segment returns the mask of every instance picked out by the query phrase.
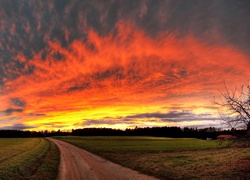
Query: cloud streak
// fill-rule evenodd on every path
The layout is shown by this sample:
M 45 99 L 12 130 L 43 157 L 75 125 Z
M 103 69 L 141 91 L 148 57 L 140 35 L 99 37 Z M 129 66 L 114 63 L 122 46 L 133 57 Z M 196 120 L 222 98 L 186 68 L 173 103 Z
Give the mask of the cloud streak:
M 0 112 L 3 113 L 6 115 L 12 115 L 14 113 L 19 113 L 23 112 L 23 109 L 18 108 L 18 109 L 13 108 L 9 108 Z
M 177 124 L 181 126 L 184 126 L 191 122 L 195 122 L 197 127 L 204 126 L 204 122 L 212 124 L 216 124 L 216 127 L 220 121 L 220 117 L 214 115 L 209 113 L 203 113 L 197 114 L 192 112 L 188 110 L 184 110 L 182 111 L 171 111 L 167 113 L 156 112 L 152 113 L 142 113 L 126 116 L 109 117 L 104 117 L 101 119 L 83 119 L 83 123 L 77 125 L 88 126 L 103 126 L 111 125 L 111 126 L 119 124 L 121 125 L 125 124 L 131 127 L 140 126 L 157 126 L 161 125 L 164 126 L 169 123 L 172 124 Z
M 14 124 L 10 126 L 4 126 L 0 127 L 0 129 L 7 130 L 24 130 L 38 128 L 36 126 L 32 126 L 21 124 Z

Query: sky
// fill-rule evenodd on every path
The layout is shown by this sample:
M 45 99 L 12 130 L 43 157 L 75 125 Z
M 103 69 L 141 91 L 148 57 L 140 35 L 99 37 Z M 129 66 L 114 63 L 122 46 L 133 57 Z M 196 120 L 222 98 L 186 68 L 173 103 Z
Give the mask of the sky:
M 213 100 L 218 98 L 225 87 L 232 88 L 248 83 L 250 75 L 250 20 L 250 1 L 246 0 L 137 0 L 69 0 L 45 0 L 41 1 L 29 0 L 0 0 L 0 129 L 37 130 L 68 130 L 80 128 L 97 127 L 117 128 L 122 129 L 140 127 L 175 126 L 186 127 L 222 127 L 221 120 Z

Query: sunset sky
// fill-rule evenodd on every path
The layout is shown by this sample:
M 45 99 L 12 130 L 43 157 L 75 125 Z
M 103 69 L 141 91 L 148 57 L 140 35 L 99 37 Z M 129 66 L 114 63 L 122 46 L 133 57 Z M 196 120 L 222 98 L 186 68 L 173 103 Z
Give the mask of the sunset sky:
M 196 127 L 200 128 L 212 126 L 221 128 L 221 121 L 216 107 L 212 102 L 224 89 L 224 83 L 230 88 L 248 83 L 250 76 L 250 0 L 148 0 L 70 0 L 44 0 L 40 1 L 28 0 L 0 0 L 0 129 L 39 130 L 69 130 L 78 128 L 93 127 L 125 128 L 163 126 Z

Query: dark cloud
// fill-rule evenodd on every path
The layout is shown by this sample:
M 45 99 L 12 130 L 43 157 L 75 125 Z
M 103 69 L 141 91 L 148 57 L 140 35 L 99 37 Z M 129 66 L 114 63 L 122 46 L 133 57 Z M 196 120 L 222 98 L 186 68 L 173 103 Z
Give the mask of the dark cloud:
M 84 119 L 84 122 L 81 124 L 84 126 L 88 126 L 100 124 L 98 125 L 105 125 L 109 124 L 107 125 L 112 125 L 121 123 L 121 120 L 116 120 L 112 119 L 108 120 L 92 120 Z
M 84 83 L 80 85 L 75 85 L 70 87 L 70 89 L 69 87 L 67 91 L 69 92 L 76 91 L 80 91 L 85 89 L 89 87 L 90 87 L 90 83 L 88 82 L 84 82 Z
M 39 117 L 46 116 L 46 114 L 38 113 L 29 113 L 28 116 L 32 117 L 36 116 L 34 117 Z
M 7 115 L 12 115 L 12 114 L 17 112 L 18 113 L 23 112 L 23 109 L 18 108 L 18 109 L 13 108 L 9 108 L 3 111 L 0 111 L 3 113 Z
M 14 124 L 10 126 L 4 126 L 0 127 L 0 129 L 9 130 L 23 130 L 28 129 L 37 128 L 37 126 L 31 126 L 23 124 L 21 124 L 17 123 L 19 124 Z
M 0 87 L 1 86 L 5 85 L 4 84 L 3 78 L 2 80 L 0 77 Z M 1 74 L 4 74 L 0 72 L 0 76 L 1 77 L 3 76 Z
M 137 119 L 144 119 L 143 121 L 141 120 L 139 121 L 142 122 L 146 123 L 153 122 L 171 122 L 178 123 L 190 121 L 217 121 L 222 120 L 218 117 L 213 117 L 212 114 L 208 113 L 197 114 L 193 113 L 190 111 L 185 111 L 185 110 L 180 112 L 176 111 L 172 111 L 167 113 L 157 113 L 159 112 L 153 113 L 146 113 L 138 114 L 122 117 L 123 116 L 115 117 L 104 117 L 104 118 L 100 120 L 90 119 L 83 119 L 84 121 L 82 125 L 89 126 L 89 125 L 102 124 L 108 124 L 110 125 L 127 123 L 125 124 L 136 124 L 138 123 Z
M 16 106 L 23 107 L 26 105 L 26 102 L 23 100 L 19 98 L 12 98 L 10 99 L 12 104 Z
M 103 98 L 103 99 L 91 101 L 91 103 L 113 103 L 118 102 L 121 100 L 118 98 L 114 98 L 106 99 L 108 98 Z
M 0 121 L 4 122 L 8 122 L 20 120 L 21 118 L 22 117 L 18 117 L 14 116 L 16 117 L 12 117 L 6 118 L 7 117 L 0 118 Z
M 136 118 L 140 117 L 149 118 L 159 118 L 161 121 L 166 122 L 176 122 L 193 121 L 201 121 L 205 120 L 212 121 L 221 119 L 218 117 L 213 117 L 211 113 L 196 114 L 191 112 L 192 111 L 185 111 L 185 110 L 180 112 L 178 111 L 171 111 L 168 113 L 153 113 L 139 114 L 135 115 Z M 131 116 L 127 118 L 133 118 L 135 117 Z
M 24 62 L 30 59 L 39 52 L 46 56 L 50 50 L 48 40 L 59 42 L 61 46 L 66 48 L 75 40 L 79 40 L 84 43 L 88 42 L 88 30 L 93 29 L 102 36 L 112 31 L 116 35 L 115 31 L 118 21 L 129 21 L 134 23 L 150 35 L 154 36 L 161 32 L 166 32 L 170 34 L 177 31 L 180 35 L 192 34 L 201 38 L 206 38 L 206 41 L 216 41 L 213 36 L 217 34 L 221 37 L 223 42 L 228 42 L 248 50 L 250 35 L 250 23 L 248 23 L 250 14 L 250 5 L 249 1 L 222 0 L 220 1 L 213 0 L 209 1 L 189 0 L 188 1 L 170 0 L 164 1 L 152 0 L 132 1 L 134 0 L 124 1 L 117 0 L 97 1 L 80 0 L 70 1 L 40 1 L 22 0 L 18 1 L 0 1 L 0 15 L 2 23 L 0 29 L 1 32 L 0 37 L 1 41 L 0 46 L 0 77 L 4 77 L 8 79 L 14 79 L 22 75 L 32 74 L 35 67 Z M 55 60 L 62 60 L 64 56 L 56 51 L 53 56 Z M 185 75 L 186 71 L 181 71 L 180 75 Z M 3 80 L 0 80 L 0 85 L 3 85 Z M 22 52 L 23 57 L 18 56 Z M 105 77 L 108 73 L 100 77 Z
M 161 118 L 159 119 L 166 118 L 177 118 L 187 116 L 191 116 L 189 115 L 193 114 L 188 111 L 176 112 L 178 111 L 173 111 L 165 114 L 161 113 L 148 113 L 138 114 L 130 116 L 126 116 L 126 118 L 130 119 L 139 118 Z
M 105 80 L 105 79 L 114 78 L 114 80 L 116 80 L 124 78 L 124 68 L 120 66 L 121 67 L 109 67 L 111 68 L 104 70 L 106 71 L 102 71 L 96 72 L 96 73 L 92 75 L 92 78 L 98 81 Z
M 217 107 L 213 106 L 199 106 L 195 105 L 189 106 L 182 104 L 172 104 L 169 106 L 165 106 L 160 109 L 171 109 L 175 111 L 178 110 L 186 109 L 187 110 L 192 110 L 201 108 L 205 109 L 209 109 L 213 110 L 218 109 Z
M 49 126 L 58 128 L 65 127 L 65 123 L 61 122 L 55 122 L 51 123 L 47 122 L 48 123 L 42 123 L 43 126 Z
M 124 121 L 124 117 L 120 116 L 115 117 L 108 116 L 104 117 L 103 118 L 98 120 L 96 119 L 83 119 L 84 122 L 81 124 L 74 124 L 78 126 L 80 125 L 81 127 L 81 125 L 86 126 L 94 125 L 96 124 L 100 125 L 104 124 L 102 125 L 107 125 L 107 124 L 109 125 L 122 124 L 126 121 Z M 132 120 L 128 123 L 132 124 L 137 123 L 132 121 Z
M 185 111 L 185 110 L 180 112 L 178 111 L 171 111 L 167 113 L 147 113 L 137 114 L 129 116 L 124 117 L 124 120 L 139 119 L 148 118 L 152 119 L 150 118 L 160 119 L 160 121 L 165 122 L 176 122 L 193 121 L 212 120 L 218 120 L 221 118 L 217 117 L 213 117 L 212 114 L 208 113 L 199 114 L 195 114 L 190 111 Z

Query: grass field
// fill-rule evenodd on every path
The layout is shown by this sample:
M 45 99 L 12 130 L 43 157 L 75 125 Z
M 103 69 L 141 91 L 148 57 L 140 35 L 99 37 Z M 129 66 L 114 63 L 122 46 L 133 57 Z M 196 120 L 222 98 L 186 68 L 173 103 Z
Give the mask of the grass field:
M 59 151 L 57 147 L 51 142 L 44 138 L 0 138 L 0 179 L 56 179 L 58 171 L 59 160 Z
M 79 147 L 99 155 L 114 162 L 150 175 L 152 175 L 161 179 L 245 179 L 250 178 L 250 148 L 225 148 L 218 146 L 218 141 L 210 141 L 195 139 L 187 139 L 183 138 L 179 139 L 167 138 L 145 137 L 79 137 L 70 136 L 66 137 L 55 137 L 57 138 L 66 141 Z

